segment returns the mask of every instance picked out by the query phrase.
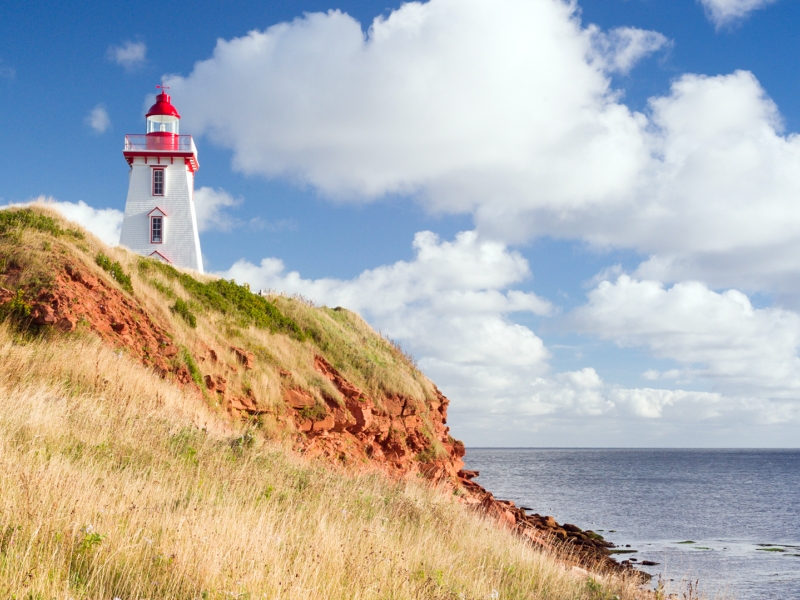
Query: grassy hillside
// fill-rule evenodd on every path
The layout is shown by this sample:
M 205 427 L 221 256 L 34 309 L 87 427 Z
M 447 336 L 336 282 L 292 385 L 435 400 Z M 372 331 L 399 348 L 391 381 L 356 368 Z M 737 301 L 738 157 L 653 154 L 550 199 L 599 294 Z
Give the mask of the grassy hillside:
M 461 503 L 443 478 L 438 488 L 409 468 L 405 478 L 388 478 L 379 466 L 397 456 L 372 457 L 363 447 L 347 451 L 346 444 L 382 443 L 430 444 L 411 459 L 427 465 L 451 443 L 435 418 L 447 403 L 404 354 L 349 311 L 314 307 L 296 298 L 261 298 L 234 284 L 207 277 L 193 278 L 119 249 L 111 249 L 42 208 L 31 211 L 0 211 L 0 315 L 0 567 L 0 597 L 19 600 L 70 599 L 442 598 L 632 599 L 643 596 L 635 582 L 615 575 L 590 576 L 529 545 Z M 419 440 L 400 439 L 396 430 L 376 433 L 350 420 L 366 404 L 375 407 L 375 422 L 422 432 Z M 345 429 L 299 430 L 317 406 L 331 422 L 350 424 Z M 316 461 L 292 451 L 318 449 L 336 437 L 344 455 Z M 316 403 L 296 410 L 286 403 L 288 390 L 306 394 Z M 205 376 L 226 378 L 225 393 L 205 385 Z M 403 409 L 395 416 L 397 398 L 403 399 Z

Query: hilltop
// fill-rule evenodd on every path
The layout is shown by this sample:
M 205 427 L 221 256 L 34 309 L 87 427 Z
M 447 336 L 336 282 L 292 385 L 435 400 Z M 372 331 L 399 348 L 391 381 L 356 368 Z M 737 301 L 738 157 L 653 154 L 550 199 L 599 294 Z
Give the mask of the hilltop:
M 355 312 L 315 305 L 303 298 L 258 294 L 233 281 L 179 271 L 165 263 L 108 246 L 43 206 L 0 211 L 0 357 L 3 367 L 0 383 L 0 596 L 18 598 L 221 598 L 225 597 L 430 598 L 540 597 L 545 598 L 634 598 L 639 578 L 612 562 L 601 537 L 499 501 L 472 480 L 476 473 L 463 470 L 464 445 L 451 436 L 447 423 L 448 400 L 399 346 L 375 332 Z

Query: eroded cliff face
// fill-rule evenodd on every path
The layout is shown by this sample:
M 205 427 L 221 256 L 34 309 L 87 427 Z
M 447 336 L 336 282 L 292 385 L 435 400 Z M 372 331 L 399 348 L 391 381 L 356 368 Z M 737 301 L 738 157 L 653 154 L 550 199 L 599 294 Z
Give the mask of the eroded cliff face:
M 25 290 L 24 296 L 29 299 L 31 328 L 53 330 L 68 333 L 77 330 L 91 332 L 176 384 L 196 391 L 217 403 L 231 418 L 245 420 L 263 415 L 273 418 L 292 438 L 296 449 L 311 457 L 320 457 L 349 466 L 380 469 L 394 476 L 420 474 L 430 479 L 458 485 L 458 471 L 463 467 L 464 445 L 450 436 L 447 424 L 448 399 L 435 387 L 435 398 L 426 402 L 396 394 L 372 397 L 350 382 L 320 354 L 312 354 L 313 369 L 337 389 L 341 399 L 322 393 L 324 403 L 299 385 L 289 369 L 268 365 L 267 372 L 277 371 L 282 403 L 267 403 L 250 387 L 244 384 L 246 374 L 263 368 L 255 354 L 245 348 L 199 338 L 192 349 L 178 347 L 170 323 L 153 316 L 138 302 L 89 266 L 70 260 L 55 273 L 51 285 L 39 291 Z M 10 303 L 18 294 L 0 286 L 0 304 Z M 187 366 L 186 351 L 194 358 L 195 373 Z M 4 283 L 13 287 L 15 280 L 13 273 L 4 277 Z
M 343 405 L 326 397 L 325 413 L 313 420 L 304 410 L 314 406 L 314 399 L 308 394 L 296 389 L 287 389 L 284 394 L 287 411 L 297 431 L 305 435 L 298 438 L 298 447 L 309 456 L 323 456 L 351 464 L 372 464 L 392 474 L 405 475 L 420 473 L 433 480 L 449 480 L 456 484 L 458 471 L 463 467 L 464 445 L 451 437 L 446 423 L 449 400 L 436 388 L 436 400 L 427 404 L 398 395 L 384 396 L 377 405 L 375 400 L 350 383 L 320 355 L 314 358 L 315 369 L 335 385 L 345 399 Z

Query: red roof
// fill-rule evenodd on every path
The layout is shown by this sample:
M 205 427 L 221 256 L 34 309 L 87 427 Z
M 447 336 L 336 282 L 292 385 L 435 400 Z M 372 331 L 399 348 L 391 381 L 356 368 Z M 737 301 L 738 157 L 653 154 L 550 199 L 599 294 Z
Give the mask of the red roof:
M 169 95 L 163 92 L 156 96 L 156 102 L 149 110 L 146 117 L 149 117 L 155 115 L 166 115 L 173 116 L 180 118 L 179 114 L 175 107 L 171 103 L 171 99 Z

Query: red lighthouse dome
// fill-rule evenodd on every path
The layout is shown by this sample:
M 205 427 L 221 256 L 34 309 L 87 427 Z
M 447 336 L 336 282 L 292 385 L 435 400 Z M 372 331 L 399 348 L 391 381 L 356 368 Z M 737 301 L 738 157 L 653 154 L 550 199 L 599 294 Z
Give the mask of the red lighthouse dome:
M 156 86 L 161 89 L 161 93 L 157 95 L 155 104 L 151 107 L 146 116 L 148 144 L 148 148 L 168 150 L 177 149 L 180 116 L 176 108 L 172 105 L 170 96 L 165 92 L 166 86 Z
M 180 119 L 180 115 L 176 109 L 171 103 L 171 97 L 163 91 L 156 96 L 156 102 L 149 110 L 146 117 L 157 116 L 171 116 Z

